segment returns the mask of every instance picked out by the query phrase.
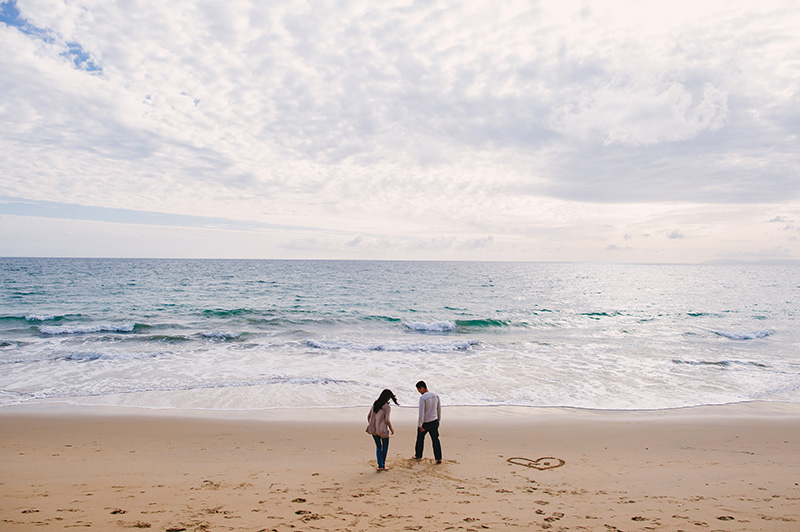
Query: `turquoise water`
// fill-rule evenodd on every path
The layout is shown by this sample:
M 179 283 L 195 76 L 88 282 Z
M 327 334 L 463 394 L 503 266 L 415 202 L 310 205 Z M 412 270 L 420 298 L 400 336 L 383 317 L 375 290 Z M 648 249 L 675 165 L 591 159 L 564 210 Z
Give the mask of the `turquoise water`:
M 655 409 L 756 400 L 800 402 L 800 335 L 797 324 L 800 267 L 772 265 L 619 265 L 514 263 L 53 259 L 0 259 L 0 406 L 49 402 L 199 409 L 258 409 L 300 406 L 348 406 L 369 404 L 383 387 L 393 388 L 402 402 L 415 402 L 414 382 L 424 378 L 446 404 L 564 406 L 604 409 Z

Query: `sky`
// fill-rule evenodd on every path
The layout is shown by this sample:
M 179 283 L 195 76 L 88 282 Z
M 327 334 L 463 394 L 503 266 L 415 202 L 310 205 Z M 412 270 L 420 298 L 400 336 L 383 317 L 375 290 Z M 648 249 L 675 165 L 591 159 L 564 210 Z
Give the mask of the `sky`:
M 699 1 L 325 0 L 136 0 L 0 0 L 0 256 L 27 256 L 571 261 L 679 263 L 800 259 L 800 4 L 794 0 Z

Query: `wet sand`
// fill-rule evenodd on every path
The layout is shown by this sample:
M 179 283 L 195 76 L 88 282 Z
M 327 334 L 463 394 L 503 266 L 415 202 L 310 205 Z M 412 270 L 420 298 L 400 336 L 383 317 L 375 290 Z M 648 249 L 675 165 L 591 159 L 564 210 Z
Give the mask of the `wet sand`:
M 83 529 L 146 529 L 164 531 L 290 531 L 443 530 L 726 531 L 799 531 L 800 525 L 800 409 L 797 405 L 752 403 L 656 412 L 595 412 L 561 409 L 505 408 L 445 408 L 441 428 L 444 464 L 433 463 L 429 441 L 423 461 L 413 461 L 415 409 L 393 409 L 396 434 L 391 440 L 387 472 L 376 472 L 373 439 L 364 433 L 366 409 L 272 411 L 254 414 L 197 414 L 87 408 L 20 408 L 0 410 L 0 531 Z

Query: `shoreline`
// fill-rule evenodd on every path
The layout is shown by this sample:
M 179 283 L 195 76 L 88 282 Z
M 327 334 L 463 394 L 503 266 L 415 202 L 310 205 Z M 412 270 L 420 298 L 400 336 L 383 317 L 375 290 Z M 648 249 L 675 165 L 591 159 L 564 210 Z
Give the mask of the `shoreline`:
M 491 530 L 615 531 L 684 530 L 796 532 L 800 522 L 800 404 L 758 402 L 663 411 L 595 411 L 522 407 L 444 407 L 442 418 L 443 465 L 434 464 L 428 441 L 422 461 L 411 460 L 416 423 L 416 408 L 392 408 L 395 433 L 389 446 L 388 472 L 376 473 L 373 441 L 365 434 L 366 408 L 279 410 L 258 413 L 262 416 L 206 416 L 207 412 L 131 411 L 130 407 L 0 408 L 0 528 L 11 531 L 66 528 L 178 530 L 295 531 L 325 530 L 351 532 L 381 529 L 394 531 Z
M 721 404 L 698 405 L 657 409 L 601 409 L 565 406 L 491 405 L 455 405 L 443 406 L 443 418 L 456 421 L 490 420 L 499 417 L 505 420 L 522 419 L 565 418 L 606 418 L 661 419 L 695 417 L 783 417 L 800 419 L 800 403 L 755 400 Z M 226 409 L 166 408 L 140 406 L 75 404 L 56 402 L 33 404 L 8 405 L 0 408 L 0 419 L 7 415 L 18 416 L 46 416 L 50 415 L 179 418 L 216 420 L 263 421 L 276 421 L 294 419 L 305 422 L 317 422 L 321 421 L 340 422 L 360 418 L 370 405 L 348 406 L 279 407 L 264 409 Z M 417 405 L 392 405 L 393 415 L 412 418 L 417 412 Z

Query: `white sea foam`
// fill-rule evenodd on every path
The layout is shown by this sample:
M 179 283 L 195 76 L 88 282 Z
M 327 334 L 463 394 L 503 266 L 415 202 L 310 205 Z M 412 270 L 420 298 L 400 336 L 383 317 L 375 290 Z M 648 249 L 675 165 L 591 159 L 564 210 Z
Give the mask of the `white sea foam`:
M 132 332 L 136 326 L 135 322 L 122 322 L 124 323 L 112 324 L 76 325 L 48 326 L 39 326 L 38 329 L 42 334 L 52 335 L 71 334 L 82 334 L 102 332 Z
M 202 336 L 207 338 L 228 340 L 231 339 L 235 339 L 241 336 L 242 333 L 238 332 L 207 332 L 202 334 Z
M 325 385 L 365 385 L 354 381 L 321 377 L 295 377 L 279 375 L 274 375 L 268 377 L 250 380 L 244 379 L 223 379 L 200 381 L 184 381 L 171 379 L 161 383 L 155 383 L 145 386 L 126 386 L 120 383 L 108 383 L 80 389 L 68 386 L 61 388 L 48 388 L 29 394 L 8 393 L 17 397 L 27 396 L 40 399 L 95 397 L 104 395 L 123 394 L 133 394 L 151 392 L 178 392 L 238 388 L 245 388 L 274 385 L 310 386 Z
M 451 332 L 456 330 L 456 323 L 452 321 L 438 321 L 430 323 L 422 322 L 403 322 L 403 326 L 412 331 L 425 332 Z
M 57 357 L 56 360 L 74 361 L 82 362 L 98 360 L 123 361 L 137 360 L 160 357 L 172 353 L 167 351 L 159 351 L 157 352 L 73 352 L 61 357 Z
M 24 317 L 28 321 L 48 321 L 56 319 L 57 316 L 53 315 L 34 314 Z
M 409 343 L 392 342 L 374 343 L 365 343 L 341 341 L 329 341 L 307 340 L 307 346 L 317 349 L 339 350 L 343 349 L 357 351 L 376 351 L 399 352 L 434 352 L 457 351 L 466 350 L 479 343 L 477 340 L 469 340 L 449 342 Z

